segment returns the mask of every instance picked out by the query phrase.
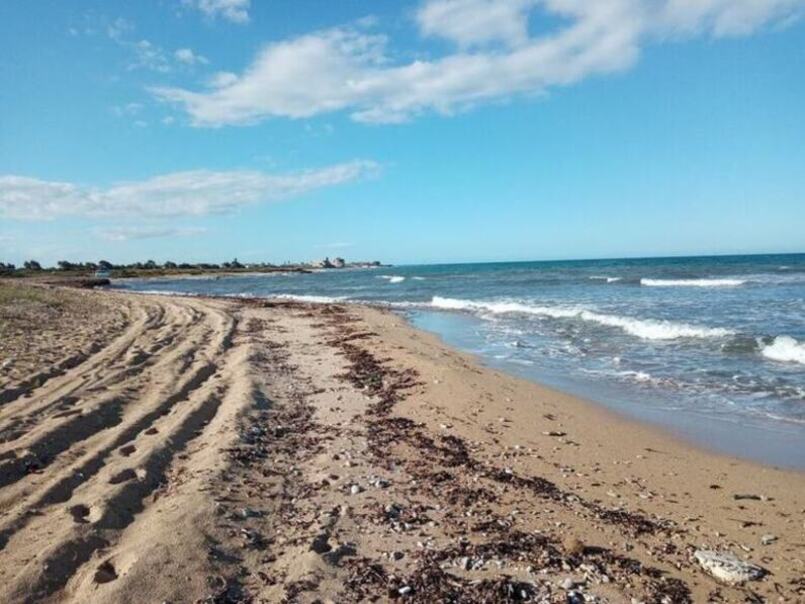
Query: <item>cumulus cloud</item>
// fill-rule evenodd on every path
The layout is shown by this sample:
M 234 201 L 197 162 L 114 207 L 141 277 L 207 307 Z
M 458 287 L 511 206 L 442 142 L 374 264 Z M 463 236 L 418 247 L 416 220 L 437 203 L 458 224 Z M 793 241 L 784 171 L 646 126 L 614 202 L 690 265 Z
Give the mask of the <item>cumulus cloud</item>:
M 454 43 L 455 49 L 434 59 L 397 62 L 388 50 L 388 38 L 359 26 L 329 29 L 274 43 L 264 47 L 242 73 L 221 75 L 200 91 L 165 86 L 151 90 L 157 98 L 181 106 L 197 126 L 247 124 L 273 117 L 302 118 L 335 111 L 348 111 L 356 121 L 389 123 L 405 121 L 425 112 L 445 114 L 519 95 L 535 95 L 591 77 L 628 69 L 638 60 L 643 45 L 697 35 L 716 37 L 746 35 L 768 26 L 789 22 L 805 12 L 804 0 L 550 0 L 428 0 L 415 15 L 421 35 L 442 38 Z M 537 36 L 529 33 L 529 20 L 540 17 L 557 23 L 554 30 Z
M 270 174 L 252 170 L 216 171 L 201 170 L 171 173 L 141 181 L 119 183 L 107 188 L 85 187 L 74 183 L 49 181 L 14 175 L 0 176 L 0 216 L 28 220 L 45 220 L 65 216 L 110 217 L 130 216 L 153 217 L 197 216 L 232 213 L 246 206 L 292 198 L 315 190 L 338 185 L 369 177 L 379 172 L 379 165 L 371 161 L 358 160 L 318 169 L 286 174 Z
M 96 234 L 103 239 L 110 241 L 123 242 L 121 241 L 148 239 L 168 237 L 186 237 L 193 236 L 205 233 L 208 229 L 201 227 L 175 227 L 153 226 L 115 226 L 113 227 L 99 228 L 95 230 Z
M 239 24 L 248 23 L 250 19 L 249 14 L 250 0 L 182 0 L 183 5 L 199 11 L 209 18 L 215 18 L 219 17 L 228 21 Z

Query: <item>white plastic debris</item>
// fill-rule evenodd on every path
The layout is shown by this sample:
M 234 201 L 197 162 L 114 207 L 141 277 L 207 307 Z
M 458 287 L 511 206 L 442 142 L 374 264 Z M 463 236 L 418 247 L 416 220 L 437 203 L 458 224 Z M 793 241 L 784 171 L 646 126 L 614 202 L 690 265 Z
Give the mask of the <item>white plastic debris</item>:
M 729 553 L 725 553 L 708 550 L 697 550 L 694 554 L 695 558 L 704 569 L 715 578 L 729 585 L 735 585 L 750 581 L 757 580 L 763 577 L 765 573 L 764 569 L 744 561 Z

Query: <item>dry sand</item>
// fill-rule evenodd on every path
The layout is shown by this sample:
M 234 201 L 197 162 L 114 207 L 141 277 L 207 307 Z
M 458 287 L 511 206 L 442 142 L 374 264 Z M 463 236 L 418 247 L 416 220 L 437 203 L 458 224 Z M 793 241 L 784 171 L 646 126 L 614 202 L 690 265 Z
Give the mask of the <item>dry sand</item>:
M 416 602 L 805 602 L 805 477 L 800 473 L 777 470 L 700 451 L 649 428 L 623 420 L 575 398 L 484 368 L 388 312 L 364 307 L 197 299 L 0 286 L 1 353 L 0 385 L 0 602 L 337 602 L 398 600 Z M 765 577 L 737 586 L 726 586 L 704 572 L 691 556 L 699 548 L 728 551 L 765 569 Z

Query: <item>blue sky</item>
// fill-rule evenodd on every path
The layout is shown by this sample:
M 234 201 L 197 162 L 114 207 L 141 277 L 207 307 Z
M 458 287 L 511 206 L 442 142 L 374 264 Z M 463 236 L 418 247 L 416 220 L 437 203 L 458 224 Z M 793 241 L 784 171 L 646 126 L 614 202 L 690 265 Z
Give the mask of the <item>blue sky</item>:
M 261 261 L 309 260 L 327 255 L 401 263 L 803 251 L 805 224 L 805 27 L 802 0 L 606 0 L 456 0 L 315 2 L 302 0 L 161 0 L 152 2 L 9 0 L 0 4 L 0 261 L 114 260 Z

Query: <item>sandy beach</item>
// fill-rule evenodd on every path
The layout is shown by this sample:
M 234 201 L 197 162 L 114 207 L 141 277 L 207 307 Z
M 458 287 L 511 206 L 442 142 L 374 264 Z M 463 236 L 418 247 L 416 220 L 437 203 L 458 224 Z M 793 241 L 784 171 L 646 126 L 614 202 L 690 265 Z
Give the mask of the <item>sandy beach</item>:
M 342 602 L 365 601 L 458 602 L 805 602 L 805 475 L 708 453 L 571 396 L 484 367 L 388 311 L 365 306 L 138 295 L 118 292 L 2 285 L 0 297 L 0 602 Z M 748 581 L 731 584 L 704 569 L 705 552 L 728 553 L 750 564 Z

